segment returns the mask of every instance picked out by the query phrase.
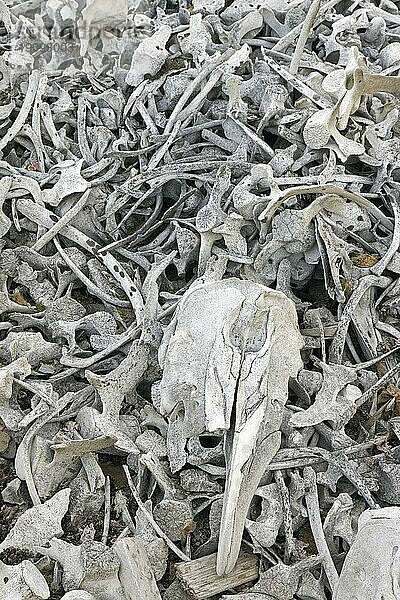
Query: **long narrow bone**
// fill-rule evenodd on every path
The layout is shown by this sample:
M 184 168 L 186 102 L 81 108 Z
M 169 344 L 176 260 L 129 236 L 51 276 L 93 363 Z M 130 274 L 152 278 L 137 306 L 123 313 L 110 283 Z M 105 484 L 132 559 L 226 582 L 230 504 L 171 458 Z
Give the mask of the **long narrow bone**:
M 170 134 L 176 121 L 177 121 L 180 114 L 184 108 L 185 104 L 200 85 L 213 71 L 232 57 L 235 52 L 233 48 L 229 48 L 225 53 L 217 57 L 217 59 L 213 61 L 204 69 L 200 73 L 190 84 L 180 98 L 171 114 L 164 130 L 164 134 Z M 182 116 L 178 120 L 182 120 Z
M 40 79 L 38 86 L 32 112 L 32 128 L 35 133 L 37 139 L 37 143 L 36 150 L 38 161 L 42 171 L 45 171 L 45 159 L 46 151 L 44 147 L 40 125 L 40 108 L 43 101 L 42 97 L 47 83 L 47 77 L 45 76 Z
M 310 525 L 314 538 L 317 549 L 320 555 L 324 557 L 323 565 L 331 590 L 334 590 L 338 582 L 338 576 L 335 565 L 330 554 L 324 533 L 320 513 L 320 508 L 318 499 L 316 475 L 311 466 L 304 469 L 304 479 L 307 487 L 306 502 Z
M 289 377 L 296 373 L 302 365 L 299 351 L 302 346 L 302 341 L 297 328 L 297 319 L 294 304 L 284 296 L 267 290 L 255 301 L 254 322 L 244 323 L 245 327 L 241 369 L 238 380 L 234 422 L 225 442 L 229 456 L 217 562 L 217 574 L 222 575 L 228 573 L 233 569 L 239 552 L 245 519 L 253 496 L 265 469 L 279 449 L 281 438 L 280 429 L 283 413 L 283 407 L 287 398 L 287 385 Z M 245 352 L 245 346 L 251 342 L 251 336 L 255 333 L 250 328 L 256 324 L 257 329 L 266 326 L 266 341 L 259 350 Z
M 312 193 L 335 194 L 339 196 L 353 201 L 369 212 L 385 227 L 391 232 L 393 229 L 393 223 L 384 214 L 384 213 L 371 202 L 358 193 L 350 191 L 329 183 L 322 185 L 298 186 L 289 189 L 277 195 L 272 196 L 269 203 L 259 217 L 259 221 L 267 220 L 268 223 L 275 212 L 282 204 L 289 197 L 304 193 Z
M 53 227 L 40 237 L 32 247 L 32 250 L 39 251 L 56 236 L 59 231 L 79 213 L 86 203 L 90 194 L 91 189 L 84 191 L 82 196 L 71 209 L 58 220 L 58 222 L 53 225 Z
M 301 57 L 303 53 L 306 42 L 309 36 L 318 13 L 321 4 L 321 0 L 314 0 L 310 6 L 305 19 L 298 39 L 296 45 L 294 53 L 293 53 L 290 65 L 289 72 L 294 75 L 296 74 L 300 64 Z
M 323 109 L 331 108 L 332 104 L 331 102 L 313 90 L 295 75 L 291 73 L 280 64 L 277 62 L 262 49 L 263 58 L 267 64 L 294 88 L 299 91 L 311 100 L 316 105 Z
M 367 290 L 372 286 L 386 288 L 392 281 L 388 278 L 383 276 L 367 275 L 359 280 L 358 284 L 348 301 L 345 307 L 339 324 L 329 350 L 329 360 L 331 363 L 340 364 L 342 360 L 345 344 L 347 332 L 353 315 L 354 309 L 358 304 L 360 300 Z
M 144 514 L 149 523 L 153 528 L 156 533 L 166 542 L 169 547 L 181 560 L 186 561 L 190 561 L 189 557 L 182 552 L 165 534 L 156 522 L 150 512 L 146 508 L 139 495 L 135 487 L 131 476 L 129 470 L 128 466 L 124 465 L 123 467 L 128 484 L 133 497 L 139 508 Z
M 35 423 L 27 430 L 18 448 L 15 460 L 15 465 L 17 476 L 26 482 L 27 487 L 34 506 L 41 504 L 41 500 L 37 491 L 32 471 L 30 453 L 30 448 L 33 440 L 38 431 L 70 403 L 74 399 L 75 393 L 69 392 L 58 400 L 56 408 L 50 408 L 47 412 L 37 419 Z

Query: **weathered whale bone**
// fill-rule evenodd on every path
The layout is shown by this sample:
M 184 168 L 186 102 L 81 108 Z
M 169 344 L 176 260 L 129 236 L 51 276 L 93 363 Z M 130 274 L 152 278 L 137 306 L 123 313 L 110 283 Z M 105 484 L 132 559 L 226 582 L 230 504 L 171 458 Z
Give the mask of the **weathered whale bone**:
M 400 572 L 399 568 L 400 560 L 399 542 L 400 530 L 400 506 L 391 506 L 380 509 L 364 511 L 360 516 L 358 523 L 359 529 L 354 541 L 345 559 L 338 583 L 333 596 L 333 600 L 373 600 L 377 599 L 394 600 L 400 598 Z
M 280 429 L 284 406 L 287 399 L 289 377 L 295 377 L 302 366 L 300 353 L 303 343 L 298 327 L 294 302 L 282 293 L 253 282 L 233 278 L 194 286 L 185 293 L 160 347 L 159 358 L 163 373 L 160 385 L 160 409 L 162 414 L 169 415 L 181 404 L 184 409 L 183 430 L 187 439 L 205 431 L 212 432 L 224 431 L 227 474 L 218 552 L 217 571 L 220 575 L 229 573 L 236 563 L 247 511 L 264 471 L 280 446 Z

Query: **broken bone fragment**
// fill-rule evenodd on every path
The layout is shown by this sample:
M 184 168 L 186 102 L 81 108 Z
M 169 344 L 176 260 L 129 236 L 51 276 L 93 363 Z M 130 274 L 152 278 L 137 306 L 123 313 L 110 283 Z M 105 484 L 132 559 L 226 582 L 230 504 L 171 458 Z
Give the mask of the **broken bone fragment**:
M 114 551 L 121 561 L 118 576 L 125 594 L 127 598 L 131 598 L 137 600 L 161 600 L 161 596 L 156 584 L 155 578 L 144 544 L 138 536 L 118 540 L 113 547 Z
M 36 550 L 37 546 L 46 544 L 52 539 L 63 534 L 61 522 L 68 509 L 70 492 L 70 488 L 65 488 L 55 494 L 51 499 L 40 505 L 28 509 L 19 517 L 14 526 L 0 545 L 0 551 L 10 548 L 32 552 Z
M 126 83 L 135 87 L 139 85 L 148 74 L 155 75 L 165 62 L 168 56 L 168 52 L 166 45 L 172 33 L 172 31 L 169 25 L 163 25 L 149 38 L 142 41 L 134 52 L 130 69 L 126 76 Z
M 45 578 L 33 563 L 27 560 L 23 560 L 22 562 L 16 565 L 8 565 L 0 561 L 0 599 L 29 600 L 46 599 L 50 598 L 50 591 Z
M 246 517 L 251 501 L 266 468 L 279 449 L 281 440 L 280 428 L 288 392 L 289 377 L 295 377 L 303 365 L 300 353 L 303 341 L 299 331 L 294 303 L 282 293 L 253 282 L 232 278 L 195 286 L 186 292 L 177 309 L 176 315 L 160 349 L 159 358 L 163 371 L 160 387 L 160 409 L 162 414 L 171 415 L 179 404 L 184 408 L 183 431 L 187 438 L 206 432 L 224 432 L 227 473 L 218 551 L 217 570 L 218 575 L 228 574 L 234 568 L 239 552 Z

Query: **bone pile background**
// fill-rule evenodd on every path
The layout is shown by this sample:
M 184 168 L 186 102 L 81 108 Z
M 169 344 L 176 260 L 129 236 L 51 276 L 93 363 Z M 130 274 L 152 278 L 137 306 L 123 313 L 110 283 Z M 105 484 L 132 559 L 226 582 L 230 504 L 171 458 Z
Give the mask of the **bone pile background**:
M 400 11 L 393 1 L 192 0 L 52 0 L 0 1 L 0 409 L 0 599 L 142 600 L 127 572 L 138 567 L 125 540 L 132 539 L 145 573 L 148 600 L 190 600 L 187 583 L 177 577 L 174 564 L 217 552 L 226 473 L 225 430 L 207 431 L 205 422 L 189 423 L 191 407 L 183 391 L 170 411 L 160 401 L 164 349 L 182 297 L 194 286 L 234 278 L 275 289 L 293 301 L 303 342 L 301 370 L 289 380 L 289 393 L 282 419 L 280 448 L 266 469 L 247 514 L 241 547 L 259 558 L 260 579 L 212 596 L 216 600 L 350 600 L 349 590 L 332 596 L 349 549 L 357 542 L 365 589 L 375 589 L 384 579 L 374 578 L 368 538 L 356 538 L 358 517 L 366 510 L 400 506 L 400 368 L 398 360 L 400 289 Z M 183 343 L 174 348 L 181 371 L 168 385 L 177 386 L 207 364 L 207 355 L 192 357 Z M 398 548 L 387 533 L 379 554 L 383 573 L 389 572 Z M 394 600 L 399 581 L 380 591 Z M 357 584 L 353 599 L 374 598 Z M 389 526 L 400 535 L 400 517 Z M 282 361 L 288 348 L 280 340 Z

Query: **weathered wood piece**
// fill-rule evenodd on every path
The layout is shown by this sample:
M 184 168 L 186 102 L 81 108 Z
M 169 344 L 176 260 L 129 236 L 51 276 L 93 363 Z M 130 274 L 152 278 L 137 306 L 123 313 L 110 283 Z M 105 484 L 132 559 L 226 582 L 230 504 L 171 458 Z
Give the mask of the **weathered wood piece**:
M 187 592 L 196 600 L 206 599 L 223 592 L 253 581 L 257 579 L 259 575 L 259 562 L 258 557 L 247 552 L 241 551 L 235 566 L 233 570 L 227 575 L 219 576 L 216 571 L 217 561 L 217 553 L 210 555 L 188 562 L 184 562 L 176 564 L 176 573 L 178 578 Z

